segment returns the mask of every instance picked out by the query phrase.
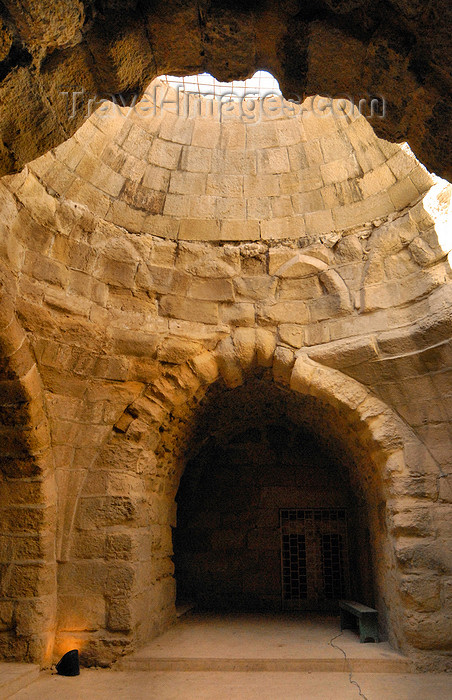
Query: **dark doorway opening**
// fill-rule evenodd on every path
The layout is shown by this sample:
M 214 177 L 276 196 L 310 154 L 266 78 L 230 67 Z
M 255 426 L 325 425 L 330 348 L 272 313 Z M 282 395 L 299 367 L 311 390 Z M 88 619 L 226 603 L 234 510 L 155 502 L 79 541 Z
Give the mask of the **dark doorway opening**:
M 291 394 L 265 380 L 254 380 L 241 387 L 208 397 L 201 408 L 198 428 L 177 495 L 177 527 L 173 532 L 174 557 L 178 603 L 192 602 L 199 610 L 222 611 L 305 610 L 321 612 L 337 612 L 339 598 L 353 597 L 370 605 L 374 602 L 366 506 L 349 477 L 355 466 L 340 444 L 328 435 L 328 424 L 323 407 L 304 397 L 294 399 Z M 353 531 L 353 538 L 348 538 L 348 530 Z M 321 424 L 324 434 L 317 432 Z

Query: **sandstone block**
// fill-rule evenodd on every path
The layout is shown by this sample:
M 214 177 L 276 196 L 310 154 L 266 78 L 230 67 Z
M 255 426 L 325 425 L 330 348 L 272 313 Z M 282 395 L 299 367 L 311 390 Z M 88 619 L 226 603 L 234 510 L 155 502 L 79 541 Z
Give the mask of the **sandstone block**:
M 417 189 L 408 176 L 403 180 L 397 182 L 388 189 L 388 194 L 393 204 L 396 209 L 402 209 L 418 198 L 418 193 Z
M 230 220 L 221 221 L 221 240 L 228 241 L 246 241 L 251 240 L 251 241 L 259 239 L 259 225 L 258 221 L 246 220 L 248 221 L 236 220 L 238 221 Z
M 195 279 L 191 284 L 188 290 L 188 296 L 195 299 L 221 301 L 234 301 L 234 293 L 232 283 L 230 280 L 222 279 L 213 279 L 209 280 Z
M 271 304 L 261 304 L 258 308 L 258 317 L 267 322 L 274 323 L 306 323 L 308 320 L 308 310 L 305 302 L 301 301 L 282 301 Z
M 182 338 L 168 338 L 161 342 L 157 352 L 157 356 L 160 361 L 176 364 L 181 364 L 190 358 L 200 353 L 202 346 L 200 343 Z
M 258 365 L 262 367 L 271 367 L 273 363 L 273 358 L 276 345 L 275 333 L 263 328 L 256 328 L 256 348 Z
M 170 142 L 157 138 L 153 142 L 149 152 L 149 160 L 151 164 L 172 170 L 176 170 L 181 156 L 182 148 L 180 144 Z
M 104 628 L 106 619 L 105 602 L 103 595 L 81 594 L 63 595 L 59 598 L 58 615 L 58 629 L 64 631 L 82 632 L 83 631 L 91 631 Z
M 159 304 L 159 311 L 161 315 L 191 321 L 218 324 L 218 305 L 216 302 L 199 300 L 194 301 L 177 297 L 177 296 L 166 295 L 161 298 Z
M 251 303 L 237 303 L 233 304 L 221 304 L 220 311 L 221 322 L 227 324 L 234 326 L 253 326 L 255 322 L 255 306 Z
M 219 369 L 224 381 L 228 387 L 233 388 L 243 384 L 243 375 L 242 368 L 237 357 L 237 354 L 231 336 L 221 341 L 217 348 L 216 355 L 217 356 Z
M 301 216 L 295 216 L 293 217 L 284 217 L 261 221 L 261 239 L 266 240 L 296 239 L 304 236 L 305 228 L 305 219 Z
M 297 253 L 274 272 L 276 276 L 284 278 L 301 278 L 317 274 L 327 269 L 327 264 L 318 258 L 300 253 Z
M 317 211 L 309 211 L 305 213 L 306 229 L 309 235 L 319 235 L 323 233 L 328 233 L 334 230 L 335 226 L 334 225 L 332 213 L 330 210 L 321 210 Z
M 277 346 L 275 351 L 273 363 L 273 376 L 276 382 L 289 385 L 290 381 L 292 369 L 295 360 L 293 351 L 288 348 L 281 346 Z
M 192 241 L 203 240 L 210 240 L 214 241 L 221 240 L 221 231 L 219 222 L 215 220 L 190 219 L 181 220 L 179 231 L 179 239 L 182 240 Z
M 101 255 L 99 259 L 97 276 L 102 281 L 108 284 L 115 286 L 130 288 L 134 283 L 134 279 L 137 267 L 137 263 L 123 262 Z
M 280 338 L 282 342 L 296 348 L 300 348 L 303 344 L 304 333 L 303 330 L 303 326 L 298 325 L 294 324 L 280 324 L 278 328 L 279 339 Z
M 144 187 L 158 191 L 167 192 L 170 178 L 170 170 L 154 165 L 148 165 L 142 179 L 142 183 Z M 174 171 L 171 175 L 176 174 Z
M 130 632 L 133 625 L 133 619 L 131 605 L 131 601 L 121 598 L 115 598 L 109 601 L 107 611 L 107 628 L 114 632 Z
M 256 334 L 254 329 L 250 328 L 237 328 L 233 335 L 233 343 L 236 351 L 236 355 L 239 362 L 243 369 L 248 370 L 253 364 L 255 359 L 256 347 Z
M 323 292 L 318 276 L 311 276 L 298 279 L 282 279 L 278 286 L 278 300 L 308 300 L 315 299 L 322 296 Z
M 182 151 L 182 154 L 180 167 L 184 170 L 192 172 L 209 172 L 211 163 L 211 156 L 212 152 L 211 148 L 198 147 L 194 146 L 185 146 Z
M 190 365 L 195 373 L 198 375 L 203 383 L 211 383 L 217 379 L 219 372 L 218 363 L 216 358 L 212 353 L 206 352 L 196 356 L 190 360 Z

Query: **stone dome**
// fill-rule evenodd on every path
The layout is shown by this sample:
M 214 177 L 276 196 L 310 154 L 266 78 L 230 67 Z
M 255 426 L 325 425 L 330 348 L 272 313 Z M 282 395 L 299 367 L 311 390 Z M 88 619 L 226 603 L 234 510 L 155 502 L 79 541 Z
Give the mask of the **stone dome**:
M 131 232 L 148 234 L 181 241 L 298 241 L 302 246 L 331 234 L 370 226 L 416 202 L 435 181 L 406 147 L 377 138 L 368 121 L 349 103 L 342 101 L 307 100 L 300 107 L 281 99 L 272 109 L 263 109 L 261 99 L 243 104 L 225 103 L 183 94 L 156 80 L 148 90 L 148 95 L 161 95 L 156 108 L 150 109 L 146 97 L 133 108 L 122 108 L 115 105 L 98 109 L 70 140 L 29 165 L 29 171 L 37 177 L 48 192 L 88 207 L 91 212 Z

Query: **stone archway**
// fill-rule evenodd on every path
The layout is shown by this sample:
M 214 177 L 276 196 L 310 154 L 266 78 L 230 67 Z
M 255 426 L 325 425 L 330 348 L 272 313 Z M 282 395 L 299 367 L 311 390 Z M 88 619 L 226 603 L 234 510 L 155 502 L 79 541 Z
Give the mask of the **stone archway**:
M 20 661 L 33 661 L 45 665 L 51 663 L 56 621 L 56 573 L 55 550 L 56 494 L 50 436 L 41 381 L 27 337 L 14 312 L 14 278 L 3 270 L 0 304 L 0 489 L 0 577 L 1 615 L 0 650 L 3 658 Z
M 60 565 L 60 584 L 66 595 L 73 581 L 89 590 L 89 606 L 82 613 L 90 620 L 78 638 L 87 661 L 109 663 L 121 653 L 143 643 L 168 625 L 175 615 L 175 582 L 173 576 L 171 529 L 176 523 L 175 497 L 198 405 L 209 386 L 218 381 L 229 387 L 238 387 L 254 368 L 260 367 L 271 373 L 273 380 L 290 391 L 312 397 L 330 406 L 351 429 L 355 443 L 367 458 L 366 477 L 377 486 L 372 497 L 381 506 L 376 509 L 379 554 L 382 558 L 378 600 L 384 608 L 390 642 L 417 658 L 419 664 L 428 663 L 429 652 L 422 651 L 430 645 L 429 620 L 438 621 L 437 608 L 419 610 L 417 587 L 428 586 L 433 555 L 441 556 L 440 552 L 432 550 L 428 522 L 424 522 L 427 504 L 420 492 L 422 481 L 430 478 L 435 465 L 425 461 L 425 475 L 410 469 L 410 454 L 421 447 L 418 439 L 402 420 L 366 387 L 337 370 L 329 368 L 277 344 L 271 331 L 238 328 L 212 351 L 203 352 L 185 364 L 158 372 L 155 379 L 125 411 L 98 457 L 93 469 L 98 496 L 93 497 L 93 490 L 81 490 L 78 500 L 78 517 L 85 520 L 82 529 L 74 533 L 67 562 Z M 79 553 L 83 542 L 89 543 L 91 559 Z M 57 649 L 71 633 L 59 630 Z M 438 558 L 434 566 L 442 566 Z M 106 629 L 100 622 L 106 619 Z

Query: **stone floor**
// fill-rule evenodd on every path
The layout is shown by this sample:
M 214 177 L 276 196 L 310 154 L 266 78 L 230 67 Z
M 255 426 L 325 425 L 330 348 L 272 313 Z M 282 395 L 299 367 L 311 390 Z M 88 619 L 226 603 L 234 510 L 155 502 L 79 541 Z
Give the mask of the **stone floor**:
M 183 616 L 175 626 L 143 648 L 126 658 L 118 664 L 121 670 L 160 671 L 302 671 L 347 671 L 405 673 L 411 671 L 411 663 L 407 658 L 395 652 L 388 643 L 360 644 L 358 636 L 354 631 L 346 630 L 334 641 L 335 647 L 329 642 L 340 634 L 339 617 L 333 616 L 306 614 L 207 614 L 197 613 Z M 339 650 L 337 646 L 343 649 L 347 657 Z
M 357 686 L 350 684 L 348 674 L 331 672 L 326 673 L 242 672 L 223 673 L 209 672 L 120 672 L 108 670 L 82 670 L 81 676 L 73 678 L 64 678 L 44 672 L 39 680 L 12 696 L 16 700 L 265 700 L 359 700 L 359 691 Z M 448 674 L 410 674 L 358 673 L 352 677 L 360 685 L 362 696 L 368 700 L 452 700 L 452 676 Z
M 0 696 L 0 700 L 9 696 L 19 700 L 203 700 L 351 700 L 362 698 L 366 700 L 452 700 L 452 675 L 408 673 L 411 666 L 407 659 L 393 651 L 387 644 L 360 644 L 357 636 L 349 630 L 340 635 L 338 619 L 333 617 L 286 615 L 213 615 L 191 614 L 180 619 L 176 625 L 144 648 L 129 656 L 110 670 L 82 669 L 79 677 L 65 678 L 44 671 L 38 679 L 18 692 Z

